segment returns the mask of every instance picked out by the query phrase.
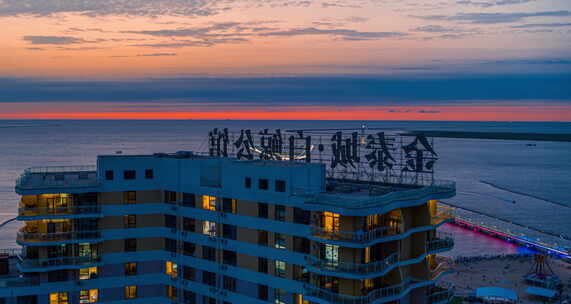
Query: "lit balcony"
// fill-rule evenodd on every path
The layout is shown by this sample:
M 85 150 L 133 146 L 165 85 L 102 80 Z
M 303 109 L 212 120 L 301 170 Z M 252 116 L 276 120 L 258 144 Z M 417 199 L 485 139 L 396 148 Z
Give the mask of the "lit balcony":
M 317 237 L 322 239 L 338 241 L 359 243 L 364 242 L 368 242 L 399 234 L 403 232 L 403 226 L 404 225 L 400 224 L 395 226 L 391 226 L 379 227 L 369 231 L 347 231 L 326 229 L 322 227 L 316 226 L 311 226 L 311 232 L 314 237 Z
M 70 217 L 78 215 L 83 215 L 83 217 L 94 216 L 98 216 L 101 211 L 101 207 L 96 205 L 87 205 L 83 206 L 73 206 L 53 208 L 38 208 L 34 207 L 20 208 L 18 210 L 18 216 L 21 217 Z
M 58 188 L 81 187 L 94 187 L 99 185 L 95 166 L 63 166 L 61 167 L 37 167 L 26 169 L 22 175 L 16 180 L 16 190 L 22 190 L 45 189 Z
M 20 243 L 48 242 L 57 242 L 73 240 L 99 239 L 101 235 L 100 231 L 71 231 L 67 232 L 45 233 L 33 233 L 29 232 L 22 228 L 17 235 L 17 241 Z
M 355 274 L 368 275 L 384 273 L 392 266 L 397 264 L 399 261 L 399 253 L 394 253 L 389 256 L 383 260 L 370 263 L 362 264 L 354 263 L 338 262 L 324 259 L 320 259 L 313 257 L 309 257 L 308 266 L 317 268 L 321 270 L 329 271 L 334 272 L 339 272 Z
M 55 258 L 37 259 L 26 258 L 20 257 L 20 263 L 19 265 L 23 271 L 38 271 L 35 269 L 42 268 L 50 268 L 52 267 L 59 268 L 88 267 L 95 264 L 99 263 L 101 259 L 99 256 L 91 255 L 93 256 L 64 256 Z

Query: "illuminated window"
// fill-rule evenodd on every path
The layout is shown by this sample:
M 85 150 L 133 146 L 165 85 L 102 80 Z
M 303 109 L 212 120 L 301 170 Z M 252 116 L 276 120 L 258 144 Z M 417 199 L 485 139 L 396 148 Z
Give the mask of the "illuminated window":
M 364 279 L 364 286 L 366 290 L 368 290 L 373 289 L 374 285 L 374 281 L 370 279 L 366 279 L 365 281 Z
M 284 261 L 276 260 L 275 261 L 275 272 L 276 276 L 281 277 L 285 277 L 287 273 L 286 272 L 286 264 Z
M 370 230 L 375 229 L 373 228 L 379 227 L 379 220 L 380 216 L 378 215 L 369 215 L 366 217 L 367 225 L 367 229 Z
M 124 228 L 136 228 L 136 215 L 123 215 L 124 224 Z
M 167 286 L 167 297 L 172 300 L 177 300 L 177 288 L 173 286 Z
M 92 289 L 90 290 L 81 290 L 80 293 L 80 299 L 79 303 L 97 303 L 98 301 L 98 290 L 96 289 Z
M 170 261 L 166 261 L 165 264 L 165 270 L 166 274 L 167 274 L 173 278 L 176 278 L 178 275 L 178 266 L 177 264 Z
M 68 304 L 68 293 L 66 292 L 58 292 L 54 293 L 50 293 L 49 297 L 50 303 L 51 304 Z
M 330 263 L 338 263 L 339 261 L 339 246 L 327 244 L 325 244 L 324 253 L 324 258 Z
M 212 236 L 216 236 L 216 223 L 214 222 L 207 221 L 203 221 L 203 229 L 202 233 L 206 235 Z
M 324 212 L 323 215 L 323 230 L 331 232 L 335 231 L 339 231 L 340 227 L 340 225 L 339 221 L 340 215 L 335 213 L 329 212 Z
M 79 279 L 81 280 L 85 280 L 95 278 L 97 277 L 97 267 L 90 267 L 88 268 L 83 268 L 79 269 Z
M 137 296 L 137 286 L 133 286 L 135 285 L 131 286 L 125 286 L 125 299 L 135 299 Z
M 137 263 L 133 262 L 129 262 L 124 264 L 125 275 L 136 275 L 137 273 Z
M 274 247 L 280 249 L 286 249 L 286 243 L 287 243 L 285 235 L 279 233 L 275 233 L 274 236 L 275 240 L 274 241 Z
M 202 208 L 206 210 L 216 211 L 216 197 L 214 196 L 203 195 L 202 198 Z
M 136 191 L 126 191 L 124 192 L 123 193 L 123 203 L 126 204 L 135 204 L 136 202 Z
M 286 292 L 286 291 L 282 289 L 277 288 L 275 289 L 274 290 L 275 304 L 285 304 Z

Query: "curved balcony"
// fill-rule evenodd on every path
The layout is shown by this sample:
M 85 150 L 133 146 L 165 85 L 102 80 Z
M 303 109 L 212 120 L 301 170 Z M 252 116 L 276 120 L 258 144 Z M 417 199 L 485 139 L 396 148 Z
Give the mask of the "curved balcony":
M 61 167 L 36 167 L 26 169 L 22 175 L 16 180 L 16 190 L 33 190 L 55 188 L 68 188 L 72 187 L 76 188 L 80 187 L 97 187 L 99 184 L 95 166 L 63 166 Z
M 454 294 L 452 288 L 445 288 L 437 286 L 430 287 L 427 293 L 427 299 L 426 303 L 429 304 L 442 304 L 449 303 L 450 300 Z
M 100 238 L 101 234 L 100 231 L 74 231 L 68 232 L 46 233 L 31 233 L 21 229 L 17 235 L 17 241 L 20 243 L 50 242 L 58 242 L 75 240 L 96 239 Z
M 383 260 L 370 263 L 363 264 L 355 263 L 337 262 L 329 260 L 315 258 L 314 256 L 309 257 L 308 266 L 317 268 L 321 270 L 335 272 L 341 272 L 346 273 L 357 274 L 378 275 L 386 272 L 399 262 L 399 253 L 394 253 L 389 256 Z
M 101 211 L 101 207 L 96 205 L 91 206 L 73 206 L 57 208 L 38 208 L 34 207 L 20 208 L 18 210 L 18 217 L 36 217 L 57 218 L 80 217 L 96 217 L 100 216 Z
M 429 281 L 413 278 L 409 278 L 399 284 L 376 289 L 363 296 L 355 296 L 337 293 L 308 284 L 304 286 L 305 290 L 307 296 L 326 301 L 330 303 L 351 304 L 383 303 L 397 300 L 409 293 L 413 289 L 434 284 L 434 281 Z
M 454 244 L 454 239 L 453 239 L 451 234 L 439 232 L 438 233 L 436 237 L 427 241 L 427 252 L 434 253 L 442 252 L 447 251 L 453 248 Z
M 364 242 L 368 242 L 380 239 L 386 237 L 396 235 L 402 233 L 404 228 L 402 224 L 395 226 L 389 226 L 379 227 L 369 231 L 352 231 L 332 230 L 324 229 L 323 227 L 315 226 L 311 226 L 311 234 L 315 237 L 322 238 L 322 239 L 338 241 L 359 243 Z
M 62 256 L 62 257 L 42 259 L 21 258 L 21 261 L 19 265 L 24 271 L 38 271 L 35 269 L 42 269 L 42 271 L 48 271 L 50 267 L 59 268 L 66 268 L 83 267 L 87 267 L 91 265 L 96 264 L 101 260 L 100 256 Z

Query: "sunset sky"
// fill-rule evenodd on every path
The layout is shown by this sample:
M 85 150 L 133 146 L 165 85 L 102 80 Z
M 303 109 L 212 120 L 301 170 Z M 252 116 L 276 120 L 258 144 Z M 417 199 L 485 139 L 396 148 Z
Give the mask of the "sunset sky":
M 0 119 L 346 119 L 552 121 L 571 121 L 571 1 L 565 0 L 274 0 L 0 0 L 0 30 L 3 40 L 0 46 Z

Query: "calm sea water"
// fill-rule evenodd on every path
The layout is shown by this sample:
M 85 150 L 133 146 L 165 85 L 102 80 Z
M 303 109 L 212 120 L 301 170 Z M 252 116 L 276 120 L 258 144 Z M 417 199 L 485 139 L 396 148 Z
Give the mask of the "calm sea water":
M 437 178 L 457 181 L 457 196 L 447 202 L 504 218 L 550 232 L 571 236 L 571 209 L 548 202 L 548 199 L 571 207 L 571 143 L 435 138 L 435 145 L 440 158 L 437 168 Z M 18 197 L 14 192 L 14 181 L 25 168 L 35 166 L 94 164 L 97 154 L 112 154 L 119 150 L 126 154 L 138 153 L 171 152 L 182 150 L 205 150 L 207 132 L 214 127 L 227 127 L 234 131 L 244 128 L 258 129 L 267 128 L 344 128 L 359 127 L 363 122 L 305 121 L 186 121 L 0 121 L 0 221 L 16 216 Z M 444 130 L 490 132 L 554 133 L 571 133 L 571 123 L 499 123 L 451 122 L 365 122 L 369 127 L 382 128 L 389 130 Z M 458 235 L 456 254 L 469 255 L 480 254 L 484 249 L 488 253 L 513 253 L 519 249 L 503 242 L 491 241 L 486 237 L 459 229 L 444 227 Z M 15 222 L 0 228 L 0 247 L 15 247 L 15 232 L 21 227 Z M 494 184 L 504 189 L 494 187 L 481 181 Z M 533 142 L 537 146 L 526 146 Z M 562 241 L 563 246 L 570 245 Z

